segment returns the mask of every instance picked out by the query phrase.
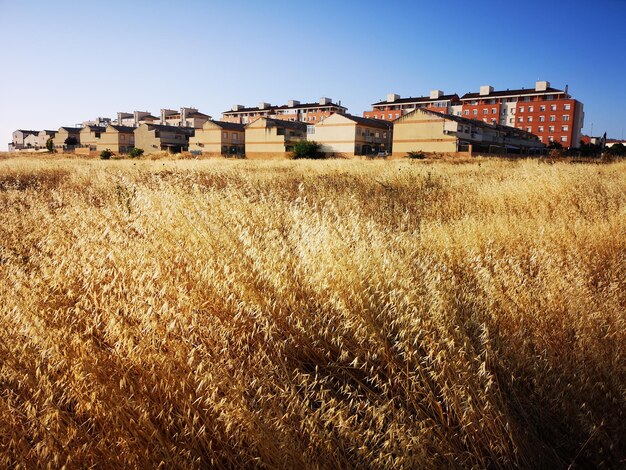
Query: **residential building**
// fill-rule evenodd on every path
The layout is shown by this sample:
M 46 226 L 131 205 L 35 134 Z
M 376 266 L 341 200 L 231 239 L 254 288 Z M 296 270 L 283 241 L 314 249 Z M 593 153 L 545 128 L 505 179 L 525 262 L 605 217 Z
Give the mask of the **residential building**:
M 135 127 L 114 124 L 107 126 L 105 132 L 101 134 L 100 138 L 96 145 L 96 149 L 99 153 L 104 150 L 109 150 L 115 153 L 128 153 L 135 145 L 135 134 L 134 136 Z
M 50 138 L 54 138 L 56 131 L 50 130 L 43 130 L 39 132 L 38 137 L 38 147 L 44 149 L 42 148 L 46 148 L 47 142 Z
M 195 136 L 190 138 L 189 143 L 189 151 L 199 151 L 208 156 L 231 155 L 241 155 L 245 154 L 245 124 L 209 120 L 205 122 L 201 129 L 196 129 Z
M 159 124 L 164 125 L 189 127 L 198 129 L 202 127 L 204 123 L 211 119 L 211 116 L 201 113 L 195 108 L 190 108 L 182 107 L 179 111 L 168 109 L 161 109 L 161 116 Z
M 97 151 L 97 146 L 100 141 L 101 137 L 106 131 L 106 127 L 99 126 L 93 125 L 87 125 L 80 130 L 80 142 L 79 147 L 88 151 L 83 153 L 88 153 L 91 151 Z
M 528 132 L 512 127 L 488 123 L 459 116 L 441 113 L 426 109 L 417 109 L 394 121 L 393 138 L 393 158 L 405 157 L 409 151 L 420 151 L 426 153 L 439 153 L 452 154 L 460 152 L 479 152 L 504 154 L 509 153 L 528 154 L 541 152 L 545 146 L 540 141 L 538 137 Z
M 17 129 L 12 134 L 12 141 L 8 147 L 9 152 L 21 150 L 27 148 L 28 148 L 29 143 L 32 147 L 33 140 L 32 136 L 38 137 L 39 131 L 31 130 L 27 130 Z
M 581 131 L 584 125 L 583 104 L 569 95 L 567 85 L 563 91 L 552 87 L 548 81 L 537 81 L 534 88 L 496 91 L 490 86 L 481 86 L 479 92 L 465 94 L 460 98 L 463 117 L 481 120 L 485 122 L 515 127 L 537 135 L 544 144 L 554 141 L 558 142 L 566 148 L 579 146 L 582 135 Z
M 81 128 L 77 127 L 60 127 L 56 133 L 53 139 L 53 144 L 55 149 L 62 151 L 67 150 L 72 150 L 80 144 L 80 134 Z
M 386 100 L 381 101 L 372 104 L 372 110 L 364 112 L 363 116 L 368 118 L 392 121 L 417 109 L 425 108 L 444 113 L 450 113 L 452 107 L 460 104 L 459 97 L 457 94 L 453 94 L 445 95 L 443 91 L 439 90 L 431 90 L 430 96 L 401 98 L 400 95 L 393 93 L 388 94 Z
M 97 117 L 96 119 L 88 121 L 84 121 L 79 125 L 75 126 L 77 127 L 96 126 L 101 127 L 105 127 L 112 123 L 110 118 L 102 117 Z
M 262 117 L 250 123 L 245 126 L 245 139 L 246 157 L 251 158 L 288 158 L 293 150 L 296 143 L 306 139 L 307 135 L 307 124 L 297 121 L 287 121 Z
M 332 114 L 337 113 L 343 114 L 347 111 L 346 107 L 341 106 L 341 102 L 333 103 L 331 98 L 323 97 L 316 103 L 301 103 L 296 100 L 291 100 L 285 105 L 278 106 L 263 102 L 260 103 L 258 107 L 245 107 L 241 105 L 234 105 L 230 111 L 224 111 L 222 121 L 247 124 L 261 117 L 291 121 L 310 122 L 315 123 Z
M 133 113 L 123 112 L 117 112 L 117 119 L 115 122 L 117 125 L 129 127 L 137 127 L 144 123 L 158 124 L 159 119 L 147 111 L 134 111 Z
M 189 138 L 194 135 L 194 129 L 185 127 L 143 123 L 135 129 L 135 147 L 142 149 L 147 154 L 165 151 L 172 153 L 179 153 L 188 149 L 189 142 Z
M 393 124 L 387 121 L 355 116 L 347 114 L 334 114 L 313 125 L 309 125 L 307 138 L 321 144 L 321 150 L 329 156 L 344 157 L 351 157 L 365 155 L 374 155 L 390 152 Z

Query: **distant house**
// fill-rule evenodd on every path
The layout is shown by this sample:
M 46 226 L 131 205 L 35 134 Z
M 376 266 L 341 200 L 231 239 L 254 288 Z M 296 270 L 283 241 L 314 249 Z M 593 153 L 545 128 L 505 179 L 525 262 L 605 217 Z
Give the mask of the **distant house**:
M 9 151 L 15 151 L 22 150 L 26 148 L 30 148 L 27 146 L 29 145 L 33 148 L 36 144 L 36 137 L 40 131 L 31 130 L 27 130 L 17 129 L 12 134 L 12 141 L 9 145 Z M 35 140 L 33 140 L 33 136 L 35 136 Z M 32 145 L 34 141 L 35 145 Z
M 60 127 L 53 139 L 54 148 L 61 151 L 66 150 L 72 150 L 80 144 L 80 133 L 82 128 L 70 127 Z M 68 140 L 75 143 L 66 143 Z
M 202 127 L 204 123 L 211 119 L 211 116 L 205 114 L 200 112 L 195 108 L 190 108 L 182 107 L 179 111 L 168 109 L 161 109 L 161 118 L 158 124 L 165 125 L 187 127 L 195 128 L 198 129 Z
M 241 155 L 245 153 L 245 126 L 242 124 L 211 120 L 204 123 L 201 129 L 196 129 L 195 136 L 189 139 L 189 151 L 199 151 L 210 156 L 229 155 Z
M 175 153 L 188 150 L 189 138 L 194 135 L 194 129 L 184 127 L 149 124 L 144 123 L 135 129 L 135 147 L 142 149 L 146 154 L 164 151 Z
M 306 139 L 307 127 L 306 123 L 295 121 L 285 121 L 276 119 L 264 118 L 260 118 L 245 126 L 245 136 L 246 156 L 249 158 L 287 158 L 293 150 L 296 143 Z
M 261 102 L 258 107 L 245 107 L 241 105 L 234 105 L 231 110 L 222 112 L 222 121 L 233 122 L 248 124 L 261 117 L 283 120 L 292 121 L 310 122 L 314 123 L 335 113 L 343 113 L 347 112 L 347 108 L 338 103 L 333 103 L 331 98 L 321 97 L 318 102 L 308 103 L 302 103 L 296 100 L 289 100 L 286 105 L 271 105 L 271 103 Z
M 158 124 L 159 119 L 151 114 L 147 111 L 134 111 L 133 113 L 121 112 L 117 112 L 117 119 L 114 123 L 121 126 L 132 127 L 137 127 L 143 123 L 147 123 Z
M 52 138 L 56 135 L 56 131 L 50 130 L 43 130 L 39 132 L 38 137 L 38 147 L 41 148 L 46 148 L 47 141 L 51 138 Z
M 308 140 L 314 140 L 322 145 L 321 151 L 329 155 L 344 157 L 351 157 L 365 155 L 375 155 L 389 152 L 391 148 L 392 130 L 393 124 L 387 121 L 354 116 L 347 114 L 334 114 L 309 127 Z
M 526 131 L 512 127 L 499 125 L 438 112 L 426 109 L 417 109 L 394 121 L 393 138 L 393 157 L 403 157 L 412 151 L 420 151 L 426 153 L 445 153 L 470 152 L 501 153 L 517 153 L 526 154 L 539 152 L 545 148 L 537 136 Z
M 88 149 L 90 151 L 96 151 L 99 143 L 102 136 L 105 132 L 107 128 L 103 127 L 94 125 L 87 125 L 80 130 L 80 147 L 84 149 Z
M 101 136 L 97 144 L 97 151 L 100 152 L 107 149 L 116 153 L 128 153 L 135 145 L 135 134 L 134 136 L 135 127 L 116 125 L 109 125 Z

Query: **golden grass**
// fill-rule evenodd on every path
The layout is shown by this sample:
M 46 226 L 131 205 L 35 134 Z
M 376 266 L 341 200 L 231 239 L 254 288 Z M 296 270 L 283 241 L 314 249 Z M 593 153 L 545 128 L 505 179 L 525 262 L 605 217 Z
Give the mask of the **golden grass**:
M 538 161 L 479 160 L 472 164 L 344 161 L 299 162 L 199 161 L 101 161 L 39 157 L 0 159 L 0 467 L 194 468 L 201 467 L 510 468 L 616 467 L 624 462 L 626 399 L 626 163 L 603 165 L 544 164 Z

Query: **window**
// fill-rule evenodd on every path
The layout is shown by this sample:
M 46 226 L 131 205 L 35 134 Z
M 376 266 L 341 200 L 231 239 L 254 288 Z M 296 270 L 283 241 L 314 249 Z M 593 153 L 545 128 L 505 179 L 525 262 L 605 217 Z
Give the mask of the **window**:
M 237 133 L 232 133 L 232 140 L 238 140 L 238 136 Z
M 512 124 L 514 123 L 514 118 L 512 117 L 510 118 L 509 119 L 509 123 Z
M 564 115 L 563 117 L 563 121 L 569 121 L 570 116 L 568 115 Z
M 478 110 L 476 109 L 473 110 L 473 115 L 476 116 L 478 115 Z
M 525 109 L 523 106 L 520 106 L 519 108 L 520 112 L 521 112 L 523 113 Z
M 540 116 L 539 119 L 540 122 L 545 122 L 545 116 Z
M 496 108 L 492 108 L 492 114 L 497 114 L 497 110 Z
M 494 124 L 496 123 L 496 119 L 495 118 L 491 118 L 491 123 Z
M 550 133 L 554 132 L 554 128 L 555 130 L 554 126 L 549 126 L 549 132 L 552 132 Z
M 553 136 L 549 136 L 548 138 L 549 142 L 553 142 L 554 141 L 554 137 Z
M 463 114 L 467 116 L 468 114 L 469 116 L 469 110 L 465 110 L 464 109 Z
M 544 127 L 543 126 L 539 126 L 538 128 L 538 132 L 541 133 L 545 132 L 544 131 Z
M 518 120 L 519 123 L 523 122 L 523 118 L 521 117 L 519 117 Z
M 356 135 L 359 136 L 363 133 L 362 132 L 361 128 L 357 127 L 356 130 Z
M 392 114 L 388 114 L 388 119 L 391 119 L 389 120 L 393 119 Z
M 515 114 L 516 113 L 516 109 L 514 108 L 512 109 L 511 110 L 511 114 Z
M 228 138 L 228 133 L 226 132 L 223 133 L 223 138 L 226 139 Z
M 315 126 L 313 125 L 307 125 L 307 134 L 315 134 Z
M 534 108 L 533 106 L 529 106 L 528 111 L 529 112 L 534 112 Z
M 566 136 L 563 136 L 560 138 L 561 142 L 567 142 L 567 140 L 568 140 Z
M 486 115 L 488 114 L 488 109 L 486 108 L 484 109 L 483 110 L 483 114 Z
M 384 132 L 383 134 L 383 138 L 386 139 L 387 137 L 387 132 Z
M 531 128 L 530 126 L 526 128 L 526 131 L 530 133 L 532 132 L 532 126 Z
M 531 98 L 527 96 L 528 97 L 524 97 L 523 100 L 525 102 L 530 102 L 531 100 Z
M 564 110 L 569 110 L 571 109 L 571 105 L 569 104 L 565 104 L 564 106 Z
M 528 116 L 527 118 L 527 122 L 532 122 L 533 120 L 532 116 Z
M 545 105 L 541 105 L 540 107 L 540 111 L 543 112 L 545 112 L 546 108 L 546 106 Z
M 380 132 L 375 132 L 375 136 L 376 138 L 380 138 Z
M 556 116 L 552 115 L 550 117 L 550 122 L 555 122 L 556 120 Z

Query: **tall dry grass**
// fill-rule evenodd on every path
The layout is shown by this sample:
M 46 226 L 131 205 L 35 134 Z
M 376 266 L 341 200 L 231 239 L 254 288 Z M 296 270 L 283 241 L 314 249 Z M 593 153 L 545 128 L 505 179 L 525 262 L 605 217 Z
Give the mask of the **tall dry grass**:
M 131 468 L 135 467 L 510 468 L 620 467 L 625 459 L 626 365 L 626 164 L 578 165 L 482 160 L 473 164 L 398 162 L 102 161 L 16 158 L 0 160 L 0 467 Z

